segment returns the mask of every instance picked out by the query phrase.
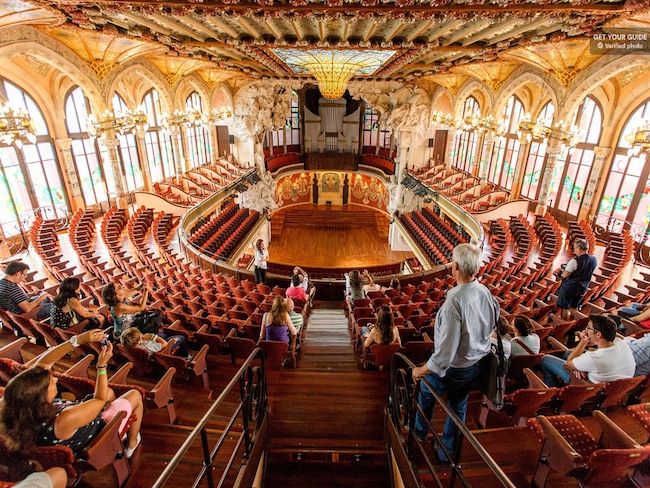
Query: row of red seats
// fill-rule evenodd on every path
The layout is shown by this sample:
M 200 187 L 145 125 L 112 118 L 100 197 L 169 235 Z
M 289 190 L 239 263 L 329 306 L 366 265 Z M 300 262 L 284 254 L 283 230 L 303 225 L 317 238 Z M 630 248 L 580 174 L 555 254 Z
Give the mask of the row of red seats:
M 288 154 L 283 154 L 275 156 L 268 157 L 266 160 L 266 167 L 269 172 L 275 172 L 283 167 L 292 165 L 297 164 L 302 164 L 302 158 L 300 154 L 292 153 Z
M 369 154 L 364 154 L 363 157 L 362 164 L 376 168 L 380 169 L 384 174 L 389 175 L 393 175 L 395 172 L 395 162 L 390 159 L 381 156 L 377 156 Z

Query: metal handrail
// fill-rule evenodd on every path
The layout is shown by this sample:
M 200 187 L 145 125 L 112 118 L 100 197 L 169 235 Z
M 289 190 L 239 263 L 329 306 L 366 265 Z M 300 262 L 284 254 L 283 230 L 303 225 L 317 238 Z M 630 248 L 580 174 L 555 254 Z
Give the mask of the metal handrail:
M 235 456 L 243 442 L 245 449 L 244 458 L 252 452 L 256 430 L 263 422 L 268 412 L 268 403 L 265 370 L 265 356 L 262 348 L 256 347 L 242 365 L 189 435 L 154 483 L 151 488 L 160 488 L 166 485 L 176 468 L 182 461 L 184 456 L 199 436 L 201 439 L 204 461 L 201 469 L 191 486 L 195 487 L 200 486 L 205 476 L 209 488 L 217 486 L 222 486 L 235 460 Z M 227 424 L 213 448 L 208 445 L 207 424 L 211 417 L 224 402 L 230 393 L 238 387 L 240 392 L 240 401 L 236 406 Z M 230 457 L 219 482 L 216 486 L 213 477 L 213 462 L 228 436 L 237 419 L 241 414 L 242 432 Z M 254 422 L 252 436 L 249 430 L 250 422 Z M 259 367 L 252 364 L 255 359 L 260 359 Z
M 443 486 L 426 451 L 422 445 L 423 441 L 418 440 L 414 434 L 415 419 L 418 412 L 423 418 L 425 415 L 418 402 L 419 383 L 414 383 L 410 371 L 417 366 L 401 353 L 395 353 L 392 359 L 388 409 L 394 423 L 399 428 L 408 426 L 408 435 L 406 445 L 407 452 L 411 450 L 414 442 L 424 456 L 426 465 L 438 487 Z M 504 487 L 509 488 L 515 488 L 515 485 L 456 414 L 447 404 L 445 399 L 434 390 L 430 383 L 424 378 L 420 380 L 434 397 L 436 405 L 440 405 L 459 431 L 455 452 L 449 453 L 433 427 L 429 419 L 425 418 L 429 431 L 433 433 L 434 440 L 443 450 L 447 456 L 449 465 L 451 469 L 448 486 L 453 488 L 458 478 L 465 487 L 471 487 L 470 483 L 464 476 L 460 462 L 463 440 L 467 440 L 479 455 L 485 464 Z

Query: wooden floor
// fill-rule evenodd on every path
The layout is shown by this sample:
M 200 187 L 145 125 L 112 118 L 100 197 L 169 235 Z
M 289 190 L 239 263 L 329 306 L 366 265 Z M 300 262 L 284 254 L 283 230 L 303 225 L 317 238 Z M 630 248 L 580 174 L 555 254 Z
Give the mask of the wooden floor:
M 281 235 L 271 240 L 269 248 L 269 262 L 287 265 L 296 265 L 304 267 L 360 268 L 401 262 L 414 256 L 412 252 L 392 251 L 388 242 L 388 219 L 379 212 L 353 206 L 337 207 L 314 206 L 310 204 L 279 211 L 280 215 L 272 219 L 272 234 L 274 225 L 282 225 Z

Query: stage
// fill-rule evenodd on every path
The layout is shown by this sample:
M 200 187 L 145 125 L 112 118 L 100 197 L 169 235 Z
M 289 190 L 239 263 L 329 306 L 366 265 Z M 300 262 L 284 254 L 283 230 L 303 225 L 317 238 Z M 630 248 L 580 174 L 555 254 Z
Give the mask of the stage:
M 274 263 L 279 265 L 323 268 L 327 267 L 349 269 L 380 266 L 400 263 L 414 256 L 413 252 L 391 251 L 388 239 L 389 219 L 384 213 L 359 205 L 323 205 L 303 204 L 280 210 L 273 214 L 271 221 L 272 240 L 269 247 L 269 265 Z

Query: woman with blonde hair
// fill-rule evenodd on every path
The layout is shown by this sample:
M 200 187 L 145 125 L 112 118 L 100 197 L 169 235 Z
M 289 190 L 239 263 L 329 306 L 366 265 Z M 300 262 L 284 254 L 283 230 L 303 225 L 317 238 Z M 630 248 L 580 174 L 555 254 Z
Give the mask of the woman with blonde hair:
M 295 353 L 296 345 L 297 331 L 292 322 L 288 313 L 287 306 L 284 298 L 280 296 L 275 296 L 270 312 L 266 312 L 263 316 L 260 333 L 260 340 L 278 341 L 288 343 L 290 342 L 290 350 Z

